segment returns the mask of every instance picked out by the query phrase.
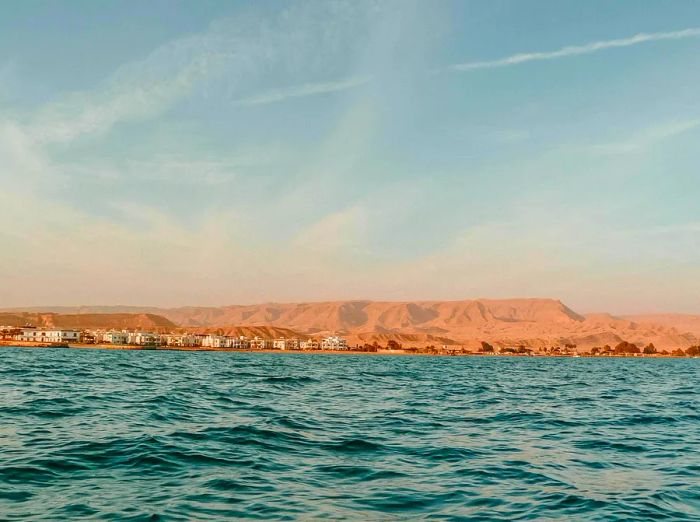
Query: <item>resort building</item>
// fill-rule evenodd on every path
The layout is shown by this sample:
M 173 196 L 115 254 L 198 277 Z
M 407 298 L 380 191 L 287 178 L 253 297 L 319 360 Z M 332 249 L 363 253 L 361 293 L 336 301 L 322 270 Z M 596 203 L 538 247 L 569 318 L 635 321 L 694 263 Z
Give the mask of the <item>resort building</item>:
M 196 335 L 186 334 L 169 334 L 162 337 L 162 341 L 165 345 L 169 346 L 180 347 L 192 347 L 201 346 L 202 340 L 206 337 L 201 337 Z
M 230 348 L 231 346 L 230 338 L 224 336 L 209 334 L 202 339 L 202 347 L 219 348 Z
M 250 340 L 250 349 L 270 349 L 274 347 L 274 344 L 272 340 L 260 338 L 261 337 L 257 336 Z
M 80 342 L 80 331 L 69 329 L 49 329 L 27 328 L 23 328 L 19 334 L 15 335 L 15 340 L 46 343 L 57 343 Z
M 309 339 L 300 342 L 300 348 L 303 350 L 318 350 L 320 347 L 318 340 L 313 339 Z
M 127 334 L 129 339 L 129 344 L 144 346 L 155 346 L 160 344 L 160 337 L 155 334 L 147 332 L 132 332 Z
M 102 336 L 102 341 L 106 343 L 117 345 L 125 345 L 129 343 L 129 336 L 128 332 L 118 331 L 107 331 Z
M 300 347 L 300 343 L 299 339 L 295 338 L 289 338 L 291 339 L 283 338 L 279 338 L 273 341 L 273 348 L 281 350 L 298 350 Z
M 328 350 L 347 350 L 348 348 L 346 340 L 338 336 L 330 336 L 323 339 L 321 343 L 321 349 Z
M 244 336 L 243 336 L 235 338 L 231 338 L 231 348 L 236 349 L 249 349 L 250 347 L 250 343 L 248 339 Z

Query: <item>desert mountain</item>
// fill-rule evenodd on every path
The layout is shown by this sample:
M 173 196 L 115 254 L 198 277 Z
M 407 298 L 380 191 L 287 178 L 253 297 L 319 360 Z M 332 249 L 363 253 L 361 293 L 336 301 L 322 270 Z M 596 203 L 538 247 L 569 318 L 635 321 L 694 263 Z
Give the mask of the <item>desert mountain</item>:
M 177 327 L 172 322 L 162 316 L 146 313 L 131 314 L 123 313 L 82 313 L 66 314 L 34 312 L 0 312 L 0 325 L 9 326 L 21 326 L 30 325 L 44 327 L 76 328 L 83 329 L 137 329 L 161 331 L 168 330 Z
M 697 343 L 700 336 L 700 316 L 663 315 L 618 317 L 608 314 L 581 315 L 555 299 L 514 299 L 504 300 L 478 299 L 477 300 L 392 302 L 384 301 L 343 301 L 296 303 L 273 303 L 216 307 L 149 308 L 141 307 L 90 307 L 49 309 L 54 312 L 93 315 L 99 313 L 139 314 L 146 317 L 160 317 L 179 326 L 209 332 L 211 328 L 239 335 L 259 335 L 263 337 L 289 336 L 282 329 L 290 329 L 297 335 L 323 335 L 336 333 L 346 336 L 351 344 L 393 339 L 407 345 L 446 344 L 476 346 L 483 340 L 503 346 L 524 345 L 537 349 L 554 345 L 575 344 L 581 348 L 615 344 L 624 340 L 642 345 L 652 342 L 660 349 L 673 349 Z
M 682 332 L 689 332 L 700 338 L 700 316 L 696 315 L 682 314 L 651 314 L 647 315 L 623 316 L 623 318 L 639 323 L 649 323 L 672 328 Z
M 197 333 L 220 335 L 225 335 L 235 337 L 244 336 L 250 338 L 259 337 L 265 339 L 275 339 L 279 337 L 304 339 L 308 337 L 299 332 L 286 328 L 267 326 L 244 326 L 214 327 L 189 327 L 183 328 L 180 330 Z

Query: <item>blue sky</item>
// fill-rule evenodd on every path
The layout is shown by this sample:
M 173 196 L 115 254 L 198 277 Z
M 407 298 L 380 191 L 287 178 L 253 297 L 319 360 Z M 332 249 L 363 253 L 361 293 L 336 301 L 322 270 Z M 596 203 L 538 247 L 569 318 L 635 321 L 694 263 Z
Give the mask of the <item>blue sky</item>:
M 345 2 L 214 1 L 92 2 L 9 1 L 0 7 L 0 306 L 91 304 L 198 305 L 333 299 L 457 299 L 481 297 L 558 297 L 579 311 L 647 312 L 659 311 L 700 312 L 700 97 L 700 4 L 695 1 L 559 1 Z

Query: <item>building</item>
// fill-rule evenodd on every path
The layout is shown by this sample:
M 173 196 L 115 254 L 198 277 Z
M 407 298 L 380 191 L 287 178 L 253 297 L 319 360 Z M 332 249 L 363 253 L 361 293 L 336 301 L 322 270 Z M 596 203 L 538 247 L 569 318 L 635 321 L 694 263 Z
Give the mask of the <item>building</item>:
M 239 336 L 241 337 L 231 339 L 231 348 L 236 349 L 249 349 L 250 347 L 250 341 L 244 336 Z
M 170 334 L 163 336 L 163 341 L 167 346 L 180 347 L 192 347 L 201 346 L 202 338 L 196 335 L 186 334 Z
M 143 346 L 155 346 L 160 344 L 160 338 L 155 334 L 148 332 L 127 332 L 128 340 L 128 344 Z
M 129 343 L 129 332 L 117 331 L 112 330 L 112 331 L 105 332 L 102 336 L 102 341 L 109 344 L 120 345 L 125 345 Z
M 291 339 L 283 338 L 279 338 L 273 341 L 273 348 L 281 350 L 298 350 L 300 347 L 300 343 L 299 339 L 295 338 L 289 338 Z
M 250 340 L 250 349 L 259 349 L 261 350 L 266 349 L 270 349 L 274 347 L 274 344 L 272 340 L 260 338 L 261 337 L 257 336 Z
M 16 339 L 18 335 L 22 334 L 22 329 L 18 327 L 12 326 L 0 326 L 0 337 L 3 339 Z
M 318 340 L 312 339 L 307 339 L 309 340 L 301 341 L 300 344 L 300 348 L 303 350 L 318 350 L 320 347 Z
M 80 335 L 81 343 L 86 344 L 96 344 L 100 342 L 102 336 L 102 332 L 93 330 L 83 330 Z
M 74 342 L 76 343 L 80 341 L 80 331 L 69 329 L 22 328 L 21 333 L 15 335 L 15 340 L 24 341 L 46 343 L 65 343 Z
M 321 349 L 328 350 L 347 350 L 348 348 L 346 340 L 338 336 L 331 336 L 324 338 L 321 342 Z
M 230 348 L 231 346 L 230 338 L 225 336 L 209 334 L 205 336 L 202 340 L 202 347 L 219 348 Z

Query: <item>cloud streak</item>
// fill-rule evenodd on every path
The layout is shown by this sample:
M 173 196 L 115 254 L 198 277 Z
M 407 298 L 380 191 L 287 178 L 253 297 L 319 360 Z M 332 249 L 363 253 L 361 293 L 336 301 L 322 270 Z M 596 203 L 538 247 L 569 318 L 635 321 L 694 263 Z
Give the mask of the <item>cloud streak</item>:
M 649 42 L 668 40 L 677 40 L 700 37 L 700 28 L 690 28 L 682 30 L 669 32 L 642 33 L 626 38 L 593 42 L 579 46 L 567 46 L 555 51 L 543 52 L 520 53 L 496 60 L 469 62 L 449 66 L 452 71 L 466 72 L 483 69 L 506 67 L 534 61 L 541 61 L 552 60 L 574 56 L 590 54 L 609 49 L 627 47 Z
M 346 90 L 363 85 L 370 81 L 370 77 L 352 77 L 344 80 L 333 82 L 309 83 L 282 89 L 276 89 L 267 91 L 261 94 L 241 99 L 236 102 L 240 105 L 247 105 L 251 106 L 282 102 L 292 98 L 297 98 L 330 93 Z
M 118 71 L 101 90 L 73 93 L 51 104 L 40 112 L 29 130 L 39 143 L 69 143 L 85 135 L 104 133 L 120 122 L 147 119 L 160 115 L 181 99 L 190 94 L 197 84 L 201 84 L 222 73 L 226 62 L 231 58 L 224 53 L 209 50 L 215 35 L 206 34 L 164 45 L 143 60 L 128 64 Z
M 642 152 L 652 147 L 658 143 L 665 141 L 674 137 L 694 130 L 700 127 L 700 119 L 670 122 L 645 129 L 626 140 L 596 145 L 592 148 L 596 152 L 604 154 L 628 154 Z

